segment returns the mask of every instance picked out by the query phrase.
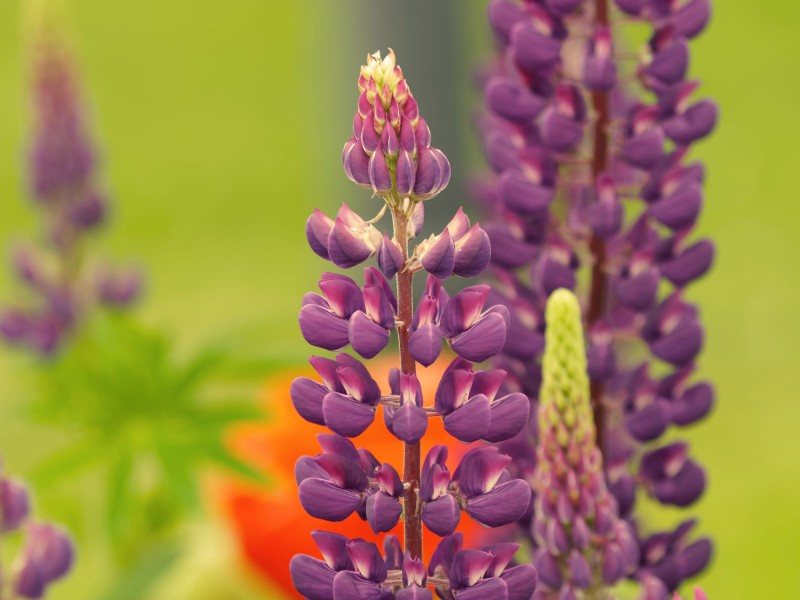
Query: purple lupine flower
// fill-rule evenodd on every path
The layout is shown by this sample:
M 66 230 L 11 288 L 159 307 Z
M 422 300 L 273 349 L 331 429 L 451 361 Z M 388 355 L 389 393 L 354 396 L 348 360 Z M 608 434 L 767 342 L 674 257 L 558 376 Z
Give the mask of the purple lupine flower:
M 98 184 L 98 163 L 80 96 L 76 70 L 63 34 L 54 27 L 45 8 L 34 25 L 34 37 L 31 50 L 32 102 L 34 125 L 27 163 L 29 190 L 45 233 L 41 251 L 24 250 L 24 265 L 15 257 L 14 272 L 25 289 L 25 299 L 22 305 L 4 308 L 0 314 L 0 332 L 8 343 L 26 348 L 42 355 L 50 355 L 59 348 L 91 308 L 97 305 L 124 307 L 136 300 L 141 290 L 141 276 L 136 270 L 87 265 L 83 257 L 87 236 L 102 225 L 108 212 L 108 198 Z
M 492 442 L 502 441 L 517 435 L 527 421 L 530 411 L 530 403 L 526 395 L 516 392 L 495 398 L 508 373 L 500 369 L 487 371 L 473 371 L 471 363 L 457 357 L 447 368 L 437 389 L 435 397 L 435 406 L 437 411 L 443 418 L 444 427 L 451 435 L 464 442 L 471 442 L 481 439 Z
M 65 531 L 51 524 L 34 522 L 30 520 L 29 492 L 23 482 L 7 478 L 0 473 L 0 543 L 3 535 L 20 530 L 24 532 L 25 538 L 14 568 L 10 576 L 0 577 L 0 596 L 36 599 L 41 598 L 49 586 L 66 575 L 72 567 L 74 556 L 73 542 Z M 4 571 L 0 564 L 0 574 Z
M 604 459 L 606 487 L 615 497 L 621 517 L 633 523 L 637 488 L 661 503 L 683 506 L 693 503 L 704 491 L 706 476 L 683 443 L 649 445 L 675 426 L 682 427 L 706 416 L 715 398 L 711 384 L 692 380 L 705 337 L 698 308 L 686 300 L 683 289 L 708 271 L 714 260 L 714 244 L 693 234 L 703 203 L 704 167 L 688 159 L 690 146 L 711 133 L 719 116 L 716 104 L 698 94 L 698 83 L 689 79 L 689 42 L 708 25 L 710 0 L 675 1 L 615 0 L 616 7 L 634 20 L 650 25 L 652 33 L 638 59 L 622 50 L 625 24 L 611 25 L 611 2 L 579 3 L 549 1 L 492 0 L 488 15 L 499 49 L 498 61 L 481 78 L 487 112 L 478 125 L 492 175 L 476 187 L 476 195 L 489 214 L 483 223 L 492 243 L 491 273 L 502 286 L 492 298 L 508 307 L 512 323 L 502 355 L 493 361 L 508 373 L 503 387 L 537 397 L 541 379 L 542 315 L 548 296 L 561 286 L 579 292 L 588 339 L 587 358 L 598 444 Z M 530 447 L 540 434 L 534 418 L 525 432 L 501 447 L 516 459 L 509 468 L 517 475 L 529 477 L 536 462 Z M 647 368 L 618 355 L 622 342 L 638 338 L 650 358 L 647 363 L 661 362 L 671 371 L 661 380 L 651 380 Z M 541 579 L 562 574 L 543 558 Z M 633 72 L 644 93 L 621 74 Z M 642 567 L 630 575 L 644 583 Z M 667 583 L 667 593 L 684 577 Z M 635 70 L 621 63 L 637 59 Z M 637 530 L 640 546 L 647 534 Z M 521 535 L 529 536 L 526 520 Z
M 504 347 L 510 326 L 509 311 L 502 304 L 486 305 L 492 288 L 486 285 L 471 286 L 450 297 L 441 282 L 450 276 L 473 277 L 490 264 L 490 235 L 459 209 L 443 231 L 409 247 L 422 229 L 424 214 L 421 203 L 442 191 L 450 179 L 450 165 L 442 152 L 430 146 L 430 132 L 391 52 L 386 59 L 371 55 L 359 78 L 360 95 L 353 136 L 345 145 L 343 157 L 347 177 L 381 197 L 385 204 L 373 219 L 364 219 L 345 205 L 335 220 L 316 210 L 306 223 L 306 238 L 313 252 L 342 268 L 351 268 L 374 256 L 378 267 L 366 267 L 363 288 L 346 275 L 324 273 L 319 283 L 321 294 L 306 293 L 299 317 L 300 330 L 307 342 L 328 351 L 350 346 L 363 358 L 372 358 L 385 349 L 392 331 L 396 329 L 400 348 L 399 367 L 389 373 L 390 394 L 384 396 L 364 365 L 347 354 L 309 359 L 322 382 L 301 376 L 291 384 L 290 395 L 296 410 L 305 419 L 335 432 L 318 436 L 323 453 L 299 458 L 294 467 L 301 505 L 313 517 L 337 522 L 357 513 L 376 534 L 389 531 L 404 517 L 404 546 L 393 536 L 384 537 L 384 557 L 373 542 L 320 532 L 313 534 L 325 560 L 304 556 L 294 556 L 290 568 L 295 587 L 306 598 L 332 600 L 432 600 L 431 585 L 442 598 L 469 600 L 479 594 L 521 600 L 532 597 L 537 577 L 532 565 L 508 567 L 518 545 L 502 544 L 479 550 L 461 550 L 460 537 L 446 537 L 427 570 L 422 561 L 422 524 L 438 536 L 452 536 L 463 512 L 489 528 L 512 523 L 529 510 L 531 495 L 529 483 L 513 477 L 506 468 L 511 459 L 493 447 L 476 448 L 465 454 L 452 477 L 447 464 L 447 445 L 434 445 L 423 462 L 419 450 L 431 418 L 443 418 L 445 429 L 460 441 L 500 441 L 516 435 L 528 421 L 531 400 L 523 393 L 503 390 L 504 370 L 474 370 L 472 363 L 495 357 Z M 403 479 L 392 465 L 380 462 L 365 448 L 357 449 L 348 438 L 360 435 L 373 421 L 379 404 L 383 406 L 385 426 L 404 443 Z M 415 365 L 430 366 L 440 355 L 445 339 L 459 356 L 444 375 L 434 399 L 424 398 Z M 413 305 L 413 276 L 423 269 L 429 273 L 425 290 L 416 312 Z M 395 231 L 382 233 L 376 225 L 389 209 Z M 397 294 L 388 284 L 395 278 Z

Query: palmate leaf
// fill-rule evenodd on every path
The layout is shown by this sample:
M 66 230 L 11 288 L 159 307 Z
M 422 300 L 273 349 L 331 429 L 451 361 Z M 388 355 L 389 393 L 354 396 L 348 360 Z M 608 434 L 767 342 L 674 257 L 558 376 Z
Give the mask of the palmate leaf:
M 172 568 L 181 556 L 181 547 L 177 544 L 165 544 L 147 553 L 132 567 L 116 578 L 113 584 L 99 596 L 98 600 L 139 600 L 145 598 L 162 575 Z

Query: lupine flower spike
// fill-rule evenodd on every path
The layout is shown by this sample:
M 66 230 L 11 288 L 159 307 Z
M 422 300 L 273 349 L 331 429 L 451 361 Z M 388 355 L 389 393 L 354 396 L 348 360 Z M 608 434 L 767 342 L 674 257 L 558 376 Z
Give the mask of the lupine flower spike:
M 25 540 L 9 574 L 0 578 L 0 598 L 15 598 L 38 599 L 43 598 L 48 587 L 66 575 L 72 566 L 74 551 L 71 539 L 61 528 L 50 524 L 31 521 L 29 493 L 24 483 L 4 476 L 0 470 L 0 550 L 3 542 L 3 536 L 19 531 L 24 532 Z M 5 572 L 0 563 L 0 574 Z
M 630 576 L 643 584 L 657 578 L 664 586 L 663 599 L 683 581 L 706 568 L 712 548 L 709 539 L 692 540 L 693 519 L 670 531 L 651 533 L 636 513 L 636 497 L 647 496 L 663 504 L 685 507 L 699 499 L 706 485 L 705 471 L 692 459 L 686 442 L 658 442 L 669 428 L 691 425 L 707 415 L 715 399 L 712 385 L 694 378 L 696 360 L 705 339 L 698 308 L 686 300 L 683 289 L 706 273 L 713 262 L 714 244 L 692 236 L 702 207 L 704 167 L 690 160 L 690 147 L 710 133 L 718 120 L 715 102 L 698 97 L 698 82 L 689 80 L 689 42 L 704 29 L 710 18 L 710 0 L 491 0 L 488 15 L 498 48 L 497 61 L 480 75 L 487 111 L 478 124 L 492 175 L 475 185 L 476 195 L 490 216 L 485 228 L 492 245 L 491 273 L 497 285 L 489 300 L 508 307 L 512 330 L 494 364 L 508 373 L 504 387 L 537 398 L 542 377 L 540 364 L 547 298 L 559 287 L 573 290 L 580 296 L 587 339 L 587 364 L 597 444 L 603 459 L 606 487 L 615 498 L 621 517 L 635 527 L 641 562 Z M 529 481 L 536 469 L 537 423 L 533 418 L 523 434 L 500 447 L 515 458 L 508 469 Z M 631 21 L 649 26 L 653 33 L 639 54 L 625 50 L 626 28 Z M 530 530 L 536 511 L 529 511 L 521 523 L 520 533 L 536 547 L 539 543 Z
M 503 388 L 507 373 L 502 369 L 482 370 L 474 364 L 493 357 L 505 346 L 510 324 L 508 308 L 491 302 L 490 285 L 471 286 L 450 297 L 441 282 L 451 276 L 472 277 L 487 267 L 490 257 L 489 235 L 459 209 L 445 229 L 410 246 L 423 229 L 423 201 L 429 201 L 446 188 L 451 174 L 446 155 L 431 145 L 431 134 L 391 49 L 388 56 L 370 55 L 358 78 L 359 98 L 352 138 L 344 145 L 343 160 L 346 176 L 381 199 L 377 217 L 366 220 L 344 204 L 334 220 L 317 209 L 307 220 L 306 236 L 312 251 L 341 268 L 352 268 L 374 256 L 378 265 L 364 268 L 364 286 L 344 274 L 324 273 L 318 283 L 320 292 L 305 295 L 299 317 L 300 332 L 309 344 L 338 353 L 332 358 L 316 356 L 309 359 L 320 380 L 300 377 L 291 384 L 290 397 L 299 415 L 334 432 L 318 434 L 321 454 L 299 458 L 294 468 L 302 506 L 312 517 L 337 522 L 358 514 L 376 534 L 390 531 L 403 519 L 404 543 L 391 534 L 383 539 L 383 553 L 374 542 L 322 531 L 311 532 L 323 559 L 298 554 L 290 563 L 292 579 L 298 592 L 310 600 L 433 599 L 433 587 L 440 598 L 468 600 L 479 595 L 500 599 L 530 599 L 538 580 L 533 565 L 511 566 L 517 543 L 496 544 L 480 550 L 461 549 L 463 538 L 455 529 L 464 517 L 491 528 L 515 522 L 528 511 L 531 487 L 507 471 L 511 458 L 490 445 L 470 449 L 451 472 L 446 445 L 434 445 L 422 461 L 421 446 L 431 418 L 443 419 L 445 429 L 460 442 L 498 442 L 516 436 L 527 424 L 531 402 L 526 395 Z M 404 444 L 404 465 L 392 466 L 351 441 L 371 426 L 381 408 L 386 429 Z M 395 331 L 399 342 L 399 366 L 389 376 L 390 394 L 384 396 L 368 368 L 346 348 L 368 360 L 384 350 Z M 417 364 L 427 367 L 438 359 L 445 341 L 457 356 L 444 375 L 433 398 L 425 398 L 416 373 Z M 422 527 L 443 538 L 427 567 L 423 564 Z M 422 269 L 428 273 L 424 291 L 415 311 L 413 301 L 413 277 Z M 387 209 L 392 216 L 393 232 L 380 231 L 377 225 Z M 388 282 L 396 280 L 396 293 Z
M 603 471 L 603 459 L 596 442 L 596 434 L 592 413 L 580 307 L 574 294 L 563 288 L 551 294 L 546 307 L 546 343 L 542 367 L 543 379 L 539 397 L 538 418 L 539 435 L 533 485 L 536 496 L 533 531 L 538 547 L 535 560 L 542 584 L 541 599 L 571 597 L 604 598 L 602 590 L 632 572 L 639 563 L 639 549 L 631 525 L 619 518 L 617 501 L 607 489 Z
M 44 239 L 42 246 L 28 245 L 18 247 L 12 258 L 12 270 L 24 287 L 24 301 L 4 310 L 0 316 L 0 332 L 7 342 L 47 355 L 56 351 L 90 307 L 99 304 L 116 307 L 129 305 L 139 294 L 140 275 L 134 270 L 113 269 L 107 265 L 86 266 L 82 258 L 89 235 L 102 225 L 108 212 L 108 198 L 98 179 L 97 157 L 88 128 L 86 112 L 80 96 L 76 70 L 57 10 L 57 3 L 35 0 L 29 3 L 31 14 L 31 37 L 30 56 L 33 122 L 34 126 L 27 163 L 29 192 L 41 222 Z

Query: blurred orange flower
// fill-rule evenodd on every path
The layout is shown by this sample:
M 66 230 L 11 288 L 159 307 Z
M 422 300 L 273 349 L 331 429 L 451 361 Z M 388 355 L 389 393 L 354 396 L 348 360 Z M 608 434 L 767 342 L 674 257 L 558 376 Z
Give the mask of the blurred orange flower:
M 267 382 L 260 395 L 268 418 L 263 422 L 239 426 L 231 435 L 231 445 L 234 452 L 268 476 L 270 483 L 265 489 L 230 478 L 216 484 L 216 497 L 227 520 L 231 523 L 245 559 L 267 579 L 289 593 L 293 592 L 288 565 L 293 554 L 302 553 L 318 557 L 319 553 L 310 536 L 310 530 L 321 529 L 338 532 L 351 538 L 359 537 L 380 542 L 368 525 L 355 514 L 340 523 L 331 523 L 312 518 L 305 513 L 299 502 L 293 472 L 294 463 L 300 455 L 314 455 L 320 452 L 315 435 L 325 430 L 300 418 L 293 409 L 289 395 L 290 382 L 297 376 L 316 376 L 309 368 L 279 374 Z M 378 414 L 374 423 L 360 436 L 353 440 L 357 447 L 368 448 L 381 462 L 388 462 L 402 472 L 402 443 L 390 434 L 384 425 L 382 414 Z M 462 456 L 471 446 L 459 443 L 445 432 L 440 419 L 432 418 L 422 445 L 423 456 L 433 444 L 444 443 L 450 447 L 449 467 L 453 470 Z M 418 374 L 423 390 L 426 405 L 431 404 L 440 378 L 450 358 L 446 357 L 427 369 L 421 369 Z M 382 388 L 383 393 L 388 394 L 388 372 L 398 362 L 385 358 L 367 362 L 370 372 Z M 464 532 L 467 545 L 479 545 L 481 527 L 463 515 L 458 530 Z M 424 553 L 427 561 L 440 538 L 425 530 Z M 392 532 L 402 540 L 402 521 Z

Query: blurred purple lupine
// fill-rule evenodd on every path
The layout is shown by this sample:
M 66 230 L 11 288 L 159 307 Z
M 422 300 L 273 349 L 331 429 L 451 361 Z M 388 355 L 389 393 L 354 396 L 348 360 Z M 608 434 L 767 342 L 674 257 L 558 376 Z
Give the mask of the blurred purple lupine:
M 691 236 L 703 202 L 704 165 L 688 160 L 690 146 L 714 130 L 718 110 L 713 100 L 696 99 L 697 81 L 688 81 L 689 41 L 702 31 L 710 18 L 710 0 L 558 0 L 491 0 L 488 17 L 497 42 L 497 61 L 481 77 L 487 111 L 480 121 L 480 134 L 493 175 L 476 185 L 476 195 L 493 218 L 485 225 L 492 244 L 491 271 L 498 286 L 489 298 L 508 307 L 512 330 L 495 365 L 507 371 L 506 391 L 520 391 L 535 399 L 540 391 L 545 307 L 548 296 L 559 287 L 578 291 L 589 343 L 587 357 L 597 441 L 604 457 L 606 485 L 616 499 L 620 513 L 636 530 L 641 562 L 631 576 L 643 582 L 658 578 L 664 585 L 663 593 L 651 592 L 648 598 L 664 598 L 684 580 L 703 570 L 711 557 L 711 541 L 688 539 L 694 520 L 681 524 L 674 531 L 648 534 L 634 511 L 638 489 L 661 504 L 684 507 L 696 502 L 705 488 L 705 474 L 682 441 L 665 445 L 658 441 L 670 426 L 684 427 L 706 417 L 714 401 L 713 386 L 692 379 L 704 335 L 697 308 L 683 297 L 686 286 L 706 273 L 713 262 L 714 246 L 708 239 L 694 240 Z M 532 419 L 524 434 L 499 446 L 514 457 L 513 474 L 531 480 L 536 468 L 537 423 Z M 627 22 L 649 25 L 653 34 L 639 55 L 621 52 Z M 531 509 L 520 523 L 533 545 Z
M 0 564 L 0 599 L 22 598 L 37 599 L 44 597 L 47 588 L 56 581 L 64 577 L 70 570 L 74 557 L 73 543 L 67 533 L 60 528 L 50 524 L 33 522 L 30 518 L 30 502 L 28 490 L 24 484 L 18 480 L 4 477 L 0 471 L 0 546 L 4 535 L 24 530 L 25 540 L 10 575 L 4 577 L 2 564 Z
M 301 457 L 294 466 L 301 504 L 312 517 L 339 522 L 356 512 L 377 533 L 389 531 L 403 518 L 405 543 L 386 535 L 383 555 L 374 543 L 322 531 L 312 533 L 323 559 L 297 554 L 290 563 L 296 590 L 311 600 L 433 599 L 432 586 L 442 598 L 467 600 L 481 594 L 488 598 L 523 600 L 532 596 L 537 580 L 533 565 L 510 566 L 518 544 L 498 544 L 479 550 L 461 550 L 462 534 L 454 533 L 463 512 L 488 528 L 516 522 L 528 510 L 531 487 L 505 469 L 512 459 L 491 445 L 469 450 L 451 473 L 446 445 L 433 446 L 422 461 L 421 444 L 430 418 L 443 418 L 445 429 L 460 442 L 497 442 L 516 436 L 529 420 L 530 400 L 522 392 L 501 393 L 506 371 L 477 369 L 473 363 L 491 358 L 503 348 L 509 331 L 509 310 L 489 301 L 491 288 L 484 284 L 467 288 L 451 297 L 441 285 L 450 275 L 473 277 L 488 265 L 490 258 L 489 236 L 460 210 L 441 233 L 421 240 L 410 254 L 408 243 L 422 231 L 424 202 L 439 194 L 449 183 L 450 166 L 443 152 L 431 146 L 431 135 L 391 50 L 386 58 L 371 54 L 358 79 L 360 94 L 352 138 L 344 146 L 343 161 L 347 177 L 381 198 L 377 217 L 365 220 L 344 204 L 334 220 L 316 209 L 307 222 L 306 237 L 314 253 L 342 268 L 355 267 L 374 255 L 379 266 L 364 269 L 364 285 L 338 273 L 324 273 L 318 285 L 321 293 L 306 293 L 298 320 L 304 340 L 324 350 L 339 351 L 347 347 L 368 360 L 385 349 L 394 330 L 400 343 L 399 368 L 390 372 L 390 395 L 383 395 L 365 364 L 341 351 L 333 359 L 316 356 L 309 359 L 320 380 L 297 378 L 289 390 L 294 407 L 303 418 L 334 431 L 318 435 L 321 454 Z M 403 472 L 350 441 L 373 423 L 380 405 L 387 430 L 404 443 Z M 415 372 L 417 363 L 428 367 L 439 357 L 444 340 L 458 356 L 444 374 L 434 398 L 425 398 Z M 422 526 L 443 538 L 427 570 L 422 561 Z M 415 312 L 413 302 L 413 276 L 422 269 L 428 273 L 425 289 Z M 375 226 L 389 209 L 394 232 L 382 232 Z M 396 294 L 388 283 L 396 277 Z
M 87 266 L 83 256 L 89 235 L 103 224 L 108 211 L 108 199 L 98 180 L 97 158 L 88 128 L 85 110 L 80 97 L 75 67 L 54 7 L 35 2 L 30 61 L 33 125 L 27 163 L 28 190 L 41 223 L 43 245 L 28 244 L 18 248 L 12 256 L 12 270 L 24 289 L 24 299 L 0 314 L 0 332 L 7 342 L 47 355 L 56 351 L 90 306 L 98 304 L 117 307 L 127 306 L 140 295 L 141 277 L 137 271 L 129 269 L 113 269 L 107 265 Z

